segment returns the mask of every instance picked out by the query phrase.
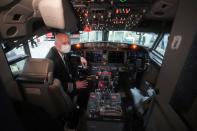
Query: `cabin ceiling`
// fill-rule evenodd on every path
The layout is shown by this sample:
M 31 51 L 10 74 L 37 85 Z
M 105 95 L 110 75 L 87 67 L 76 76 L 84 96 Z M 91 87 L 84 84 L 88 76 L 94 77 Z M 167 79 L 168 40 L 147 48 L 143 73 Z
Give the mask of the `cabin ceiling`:
M 128 0 L 124 3 L 121 3 L 120 0 L 113 0 L 114 3 L 112 6 L 111 2 L 112 0 L 63 0 L 64 8 L 64 14 L 65 25 L 68 27 L 74 23 L 73 29 L 64 29 L 64 31 L 69 31 L 76 32 L 74 31 L 84 30 L 87 25 L 89 24 L 93 30 L 139 30 L 146 31 L 146 29 L 151 31 L 162 31 L 161 27 L 167 29 L 164 25 L 170 26 L 176 13 L 176 8 L 178 4 L 178 0 Z M 43 19 L 44 19 L 41 15 L 38 6 L 41 0 L 1 0 L 0 5 L 0 36 L 4 39 L 21 39 L 28 36 L 32 36 L 34 34 L 49 31 L 47 30 L 56 29 L 53 27 L 47 26 Z M 91 12 L 91 16 L 87 16 L 89 21 L 85 21 L 88 19 L 83 15 L 86 15 L 85 11 Z M 123 15 L 122 21 L 117 19 L 121 15 L 116 13 L 122 11 Z M 106 20 L 112 20 L 107 22 L 103 21 L 106 25 L 102 25 L 102 17 Z M 136 18 L 130 19 L 130 15 L 136 15 Z M 65 4 L 65 2 L 69 3 L 71 8 L 68 8 L 68 5 Z M 94 21 L 93 18 L 96 15 L 97 20 Z M 112 14 L 110 19 L 108 16 L 106 16 Z M 77 22 L 74 21 L 75 17 L 76 17 Z M 130 11 L 128 16 L 126 13 Z M 72 17 L 73 21 L 69 18 Z M 89 3 L 86 1 L 91 1 Z M 130 24 L 133 22 L 134 24 Z M 95 26 L 93 29 L 93 25 Z

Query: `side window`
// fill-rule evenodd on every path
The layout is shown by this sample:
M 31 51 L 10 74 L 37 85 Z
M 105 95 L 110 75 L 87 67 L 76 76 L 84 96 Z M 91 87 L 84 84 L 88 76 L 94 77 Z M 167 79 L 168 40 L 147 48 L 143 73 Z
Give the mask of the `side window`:
M 159 43 L 156 48 L 152 51 L 152 55 L 151 53 L 150 55 L 154 61 L 160 65 L 162 64 L 163 58 L 164 57 L 168 42 L 168 41 L 170 34 L 164 34 L 164 35 L 159 42 Z
M 24 56 L 25 54 L 26 56 L 23 46 L 20 47 L 17 47 L 6 53 L 6 55 L 8 62 L 10 62 L 16 60 L 16 59 Z
M 54 37 L 52 33 L 46 33 L 48 34 L 39 37 L 35 36 L 32 38 L 28 40 L 29 47 L 30 49 L 32 59 L 33 58 L 45 58 L 48 53 L 50 49 L 50 48 L 54 46 Z
M 27 57 L 28 57 L 25 52 L 24 49 L 24 47 L 22 46 L 18 47 L 17 47 L 13 49 L 5 54 L 7 58 L 8 63 L 10 66 L 11 72 L 12 70 L 13 75 L 15 75 L 19 74 L 22 70 L 25 63 Z
M 163 56 L 164 56 L 168 42 L 169 34 L 165 34 L 158 45 L 156 49 L 157 52 L 159 53 Z
M 16 63 L 10 65 L 10 68 L 13 74 L 16 75 L 20 73 L 21 73 L 21 72 L 23 69 L 26 59 L 22 60 Z

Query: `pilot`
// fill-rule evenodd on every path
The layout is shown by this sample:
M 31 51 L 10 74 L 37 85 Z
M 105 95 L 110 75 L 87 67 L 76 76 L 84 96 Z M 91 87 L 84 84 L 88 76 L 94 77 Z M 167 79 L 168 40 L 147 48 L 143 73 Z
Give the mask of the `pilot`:
M 80 81 L 76 79 L 76 76 L 75 69 L 72 68 L 75 66 L 71 65 L 69 51 L 70 53 L 71 48 L 69 36 L 66 34 L 62 33 L 58 33 L 55 37 L 55 46 L 51 48 L 49 52 L 46 57 L 52 60 L 54 64 L 54 78 L 56 78 L 60 80 L 62 85 L 63 85 L 65 92 L 70 96 L 73 101 L 76 95 L 77 96 L 83 96 L 83 94 L 78 94 L 81 92 L 77 90 L 86 89 L 88 85 L 88 84 L 86 80 Z M 71 124 L 70 122 L 68 128 L 76 128 L 75 126 L 77 125 L 78 121 L 78 119 L 76 115 L 77 114 L 75 111 L 75 116 L 70 116 L 72 117 Z M 81 57 L 81 63 L 83 66 L 87 66 L 87 61 L 84 59 L 86 58 Z M 78 102 L 76 105 L 77 108 L 84 107 L 83 102 Z M 80 99 L 84 99 L 82 98 L 77 98 Z

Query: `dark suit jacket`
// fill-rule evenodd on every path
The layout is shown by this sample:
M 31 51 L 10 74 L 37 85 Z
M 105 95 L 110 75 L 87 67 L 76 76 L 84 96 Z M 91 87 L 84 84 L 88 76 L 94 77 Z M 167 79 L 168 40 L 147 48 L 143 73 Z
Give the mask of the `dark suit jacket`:
M 66 62 L 68 67 L 70 68 L 68 73 L 65 66 L 65 65 L 63 61 L 56 48 L 54 47 L 52 47 L 46 57 L 51 60 L 53 61 L 54 65 L 54 74 L 53 72 L 54 78 L 55 78 L 59 79 L 61 82 L 63 87 L 66 87 L 64 88 L 67 93 L 67 84 L 68 82 L 72 82 L 74 86 L 74 90 L 75 88 L 75 84 L 76 78 L 75 80 L 76 74 L 76 69 L 74 69 L 74 67 L 70 64 L 69 60 L 70 58 L 70 54 L 66 55 L 67 61 L 64 62 Z M 73 78 L 70 78 L 69 76 L 69 72 L 72 74 Z M 72 93 L 72 94 L 75 93 L 75 89 Z

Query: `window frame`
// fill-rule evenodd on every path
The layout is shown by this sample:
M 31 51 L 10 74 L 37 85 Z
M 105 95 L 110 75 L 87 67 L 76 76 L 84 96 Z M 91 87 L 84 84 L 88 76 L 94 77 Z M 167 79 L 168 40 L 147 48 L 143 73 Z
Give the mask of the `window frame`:
M 16 73 L 12 72 L 11 66 L 18 63 L 19 62 L 27 59 L 28 57 L 29 59 L 29 55 L 26 53 L 25 44 L 25 43 L 21 44 L 18 46 L 22 46 L 24 50 L 24 52 L 25 54 L 20 56 L 15 59 L 11 60 L 8 60 L 7 55 L 6 57 L 6 53 L 8 53 L 8 52 L 13 50 L 13 49 L 17 47 L 17 46 L 13 48 L 7 52 L 5 52 L 5 49 L 7 48 L 3 48 L 3 46 L 1 43 L 0 47 L 1 45 L 0 49 L 1 47 L 4 52 L 4 55 L 6 59 L 8 65 L 13 78 L 15 79 L 18 75 L 19 74 L 14 74 Z

